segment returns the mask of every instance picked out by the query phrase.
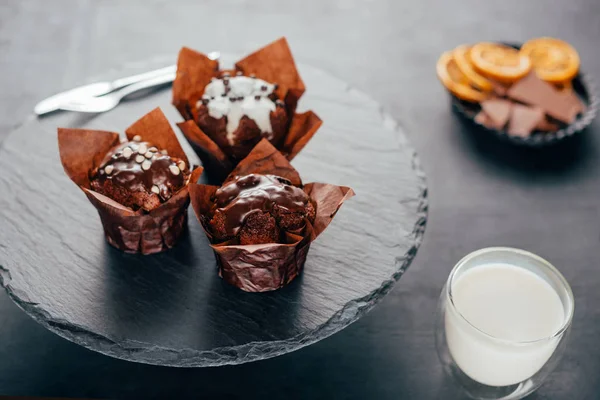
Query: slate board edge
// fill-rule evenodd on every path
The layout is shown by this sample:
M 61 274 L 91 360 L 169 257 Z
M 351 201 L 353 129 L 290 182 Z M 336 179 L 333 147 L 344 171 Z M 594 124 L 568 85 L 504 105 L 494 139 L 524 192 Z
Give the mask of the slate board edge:
M 418 218 L 413 228 L 411 236 L 412 244 L 404 256 L 395 258 L 396 272 L 378 288 L 364 296 L 350 301 L 323 324 L 312 330 L 285 340 L 253 342 L 242 345 L 216 348 L 211 350 L 177 349 L 155 345 L 151 343 L 129 340 L 118 341 L 90 331 L 86 328 L 51 316 L 36 303 L 20 297 L 10 284 L 11 278 L 9 270 L 0 265 L 0 283 L 14 303 L 36 321 L 50 331 L 66 339 L 93 351 L 116 358 L 145 364 L 174 367 L 206 367 L 241 364 L 270 358 L 292 352 L 326 338 L 350 325 L 374 307 L 391 289 L 407 269 L 414 258 L 423 239 L 427 220 L 428 202 L 426 179 L 416 152 L 409 143 L 397 122 L 392 117 L 385 113 L 382 106 L 380 110 L 383 122 L 392 121 L 398 142 L 411 159 L 412 168 L 420 182 L 417 209 Z M 35 120 L 35 116 L 27 121 Z

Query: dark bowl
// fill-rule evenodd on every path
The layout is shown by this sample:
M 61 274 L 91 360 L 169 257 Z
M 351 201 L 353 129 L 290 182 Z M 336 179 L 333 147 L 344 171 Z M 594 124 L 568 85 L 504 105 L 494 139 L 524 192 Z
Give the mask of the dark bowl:
M 475 117 L 481 109 L 480 104 L 463 101 L 451 94 L 452 109 L 478 129 L 494 135 L 500 139 L 519 145 L 534 147 L 541 147 L 555 144 L 576 134 L 584 130 L 592 121 L 597 113 L 599 102 L 593 81 L 586 75 L 580 71 L 576 77 L 572 81 L 573 90 L 586 106 L 586 110 L 577 116 L 576 120 L 572 123 L 552 132 L 541 132 L 537 131 L 527 137 L 522 137 L 509 135 L 506 130 L 502 130 L 489 128 L 475 121 Z M 522 45 L 511 43 L 501 43 L 519 49 Z

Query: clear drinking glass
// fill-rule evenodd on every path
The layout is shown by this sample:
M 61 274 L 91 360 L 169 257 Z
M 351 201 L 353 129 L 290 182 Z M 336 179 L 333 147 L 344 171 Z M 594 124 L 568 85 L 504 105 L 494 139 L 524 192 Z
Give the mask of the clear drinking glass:
M 445 369 L 458 383 L 471 398 L 485 400 L 504 400 L 521 399 L 536 390 L 555 367 L 564 352 L 574 310 L 574 298 L 569 284 L 558 270 L 548 262 L 540 257 L 524 250 L 497 247 L 478 250 L 464 257 L 453 269 L 441 293 L 436 318 L 436 344 L 439 357 Z M 508 264 L 530 272 L 547 283 L 557 293 L 564 315 L 564 320 L 558 329 L 551 334 L 528 341 L 511 341 L 490 335 L 465 318 L 455 304 L 457 293 L 453 293 L 456 281 L 469 270 L 495 264 Z M 493 319 L 494 315 L 489 314 L 489 318 Z

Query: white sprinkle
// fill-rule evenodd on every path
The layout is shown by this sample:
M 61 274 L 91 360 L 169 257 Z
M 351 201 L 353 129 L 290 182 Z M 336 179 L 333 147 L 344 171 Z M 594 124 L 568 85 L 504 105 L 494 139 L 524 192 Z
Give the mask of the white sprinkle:
M 180 174 L 180 169 L 176 166 L 175 165 L 171 165 L 170 167 L 169 165 L 169 169 L 172 174 L 176 175 L 176 176 Z
M 133 151 L 130 147 L 126 147 L 123 151 L 123 156 L 127 159 L 129 159 L 133 153 Z
M 146 170 L 150 169 L 151 165 L 152 164 L 150 160 L 147 160 L 143 161 L 142 165 L 142 169 L 145 170 Z
M 135 161 L 138 163 L 142 163 L 145 159 L 146 158 L 142 155 L 140 154 L 136 156 Z
M 133 141 L 138 142 L 142 141 L 141 140 L 141 136 L 140 135 L 136 135 L 133 137 Z
M 104 170 L 102 169 L 100 169 L 99 172 L 100 175 L 103 175 L 104 174 Z
M 185 161 L 181 160 L 182 161 L 179 161 L 177 165 L 178 165 L 178 168 L 182 171 L 184 171 L 186 169 L 186 165 Z
M 151 147 L 147 150 L 153 152 L 158 152 L 158 149 L 155 147 Z
M 168 155 L 168 151 L 166 149 L 162 149 L 164 150 L 161 150 L 161 154 L 166 155 Z
M 147 145 L 143 143 L 139 145 L 138 152 L 140 154 L 144 154 L 148 151 L 147 146 Z
M 160 195 L 160 190 L 158 186 L 157 185 L 153 185 L 151 189 L 152 192 L 158 195 L 159 193 Z
M 153 157 L 154 153 L 150 151 L 148 151 L 145 153 L 145 157 L 148 159 L 151 159 Z
M 114 167 L 115 166 L 109 165 L 105 167 L 105 171 L 107 175 L 109 175 L 113 172 L 114 168 Z

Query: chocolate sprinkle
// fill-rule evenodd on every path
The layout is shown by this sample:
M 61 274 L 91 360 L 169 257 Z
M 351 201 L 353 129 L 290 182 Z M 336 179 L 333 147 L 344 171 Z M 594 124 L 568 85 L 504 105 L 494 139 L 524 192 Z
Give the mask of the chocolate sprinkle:
M 261 96 L 260 95 L 256 95 L 255 98 L 255 100 L 260 100 L 261 98 Z

